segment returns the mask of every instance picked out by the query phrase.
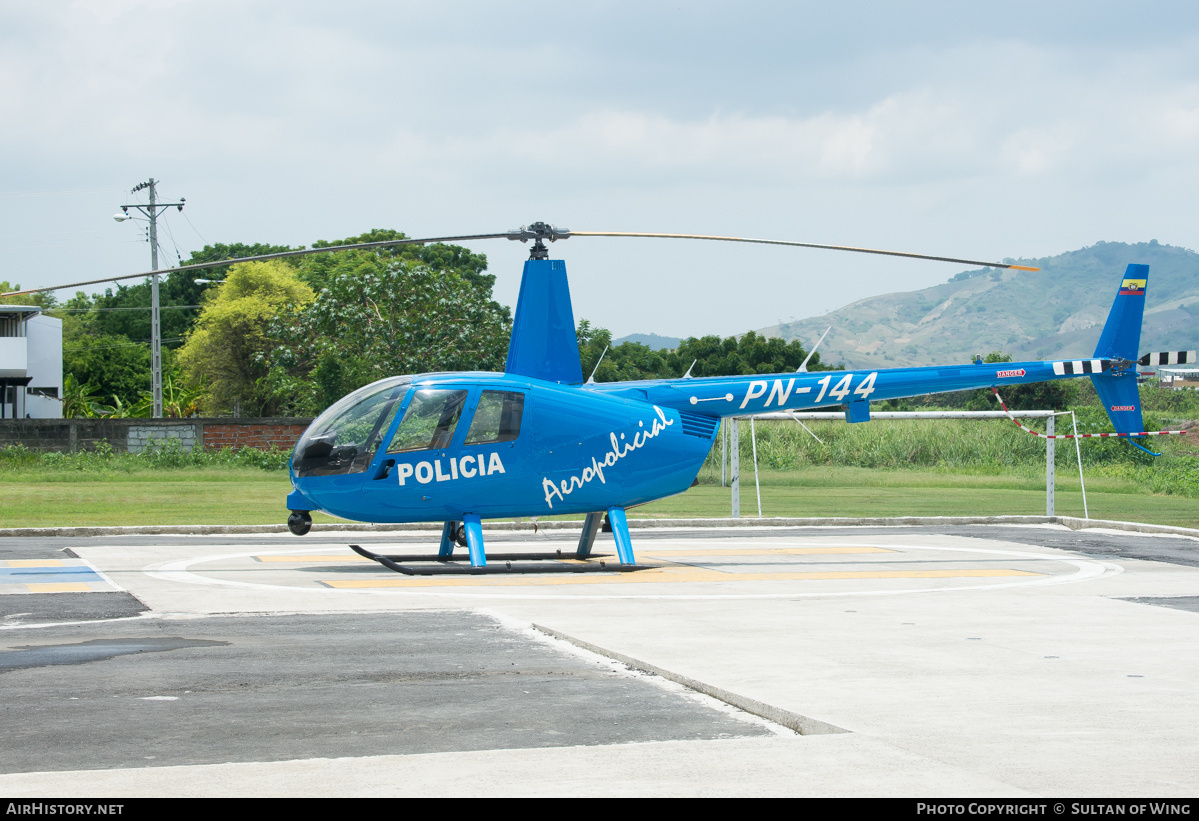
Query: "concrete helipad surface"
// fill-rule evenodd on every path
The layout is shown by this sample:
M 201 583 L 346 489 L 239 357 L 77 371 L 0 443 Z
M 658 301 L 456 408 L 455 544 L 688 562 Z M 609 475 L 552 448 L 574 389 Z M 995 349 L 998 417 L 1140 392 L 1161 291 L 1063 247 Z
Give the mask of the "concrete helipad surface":
M 14 575 L 0 597 L 0 793 L 7 795 L 386 795 L 439 794 L 1067 796 L 1178 796 L 1199 793 L 1199 539 L 1043 526 L 1022 527 L 689 529 L 634 532 L 640 571 L 476 576 L 402 576 L 348 550 L 350 542 L 397 557 L 434 553 L 437 535 L 183 536 L 0 539 L 0 567 L 46 575 Z M 489 563 L 502 566 L 505 554 L 574 554 L 573 533 L 488 533 Z M 49 593 L 18 586 L 58 583 L 54 571 L 94 586 Z M 609 536 L 590 561 L 613 561 Z

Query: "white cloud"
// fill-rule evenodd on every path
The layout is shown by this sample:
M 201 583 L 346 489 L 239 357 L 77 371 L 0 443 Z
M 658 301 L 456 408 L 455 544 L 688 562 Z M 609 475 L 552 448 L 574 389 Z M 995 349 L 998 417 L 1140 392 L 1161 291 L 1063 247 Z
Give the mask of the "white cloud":
M 678 20 L 664 7 L 647 7 L 636 32 L 621 26 L 622 6 L 560 8 L 548 19 L 528 8 L 388 6 L 188 2 L 105 2 L 10 7 L 0 12 L 0 160 L 6 191 L 131 185 L 152 172 L 189 197 L 191 219 L 213 240 L 300 242 L 385 226 L 432 231 L 502 227 L 554 215 L 578 227 L 747 233 L 975 256 L 1054 253 L 1101 239 L 1145 239 L 1199 246 L 1189 215 L 1193 180 L 1199 177 L 1199 72 L 1193 23 L 1164 22 L 1113 47 L 1123 33 L 1064 24 L 1048 34 L 1027 20 L 991 36 L 991 24 L 947 30 L 940 18 L 904 22 L 906 36 L 820 6 L 759 8 L 742 22 L 710 9 Z M 764 289 L 792 282 L 796 268 L 818 259 L 821 276 L 784 315 L 804 315 L 882 291 L 922 285 L 955 272 L 938 267 L 881 267 L 854 259 L 732 256 L 677 246 L 666 254 L 648 250 L 610 276 L 607 290 L 588 294 L 591 316 L 622 331 L 692 332 L 690 327 L 662 325 L 650 299 L 640 308 L 619 300 L 620 285 L 646 289 L 646 266 L 683 265 L 698 282 L 714 282 L 743 260 L 768 259 L 781 273 L 759 273 Z M 726 333 L 773 321 L 754 300 L 713 299 L 698 287 L 660 297 L 690 301 L 674 315 Z M 95 256 L 0 256 L 0 267 L 37 270 L 46 282 L 74 278 L 80 265 L 134 265 L 97 248 Z M 70 226 L 71 216 L 0 202 L 0 216 L 31 233 Z M 570 254 L 606 263 L 619 255 L 579 245 Z M 79 212 L 80 230 L 94 230 L 91 203 Z M 837 31 L 862 32 L 862 38 L 837 40 Z

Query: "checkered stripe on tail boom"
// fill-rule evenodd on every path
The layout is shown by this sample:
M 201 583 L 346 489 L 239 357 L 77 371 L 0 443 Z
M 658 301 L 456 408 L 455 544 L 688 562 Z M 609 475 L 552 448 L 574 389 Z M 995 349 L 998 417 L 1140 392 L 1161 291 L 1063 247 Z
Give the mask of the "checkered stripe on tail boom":
M 1097 374 L 1102 372 L 1110 367 L 1110 360 L 1090 359 L 1091 360 L 1059 361 L 1053 363 L 1054 374 L 1061 376 L 1066 375 Z
M 1197 360 L 1197 351 L 1170 351 L 1150 353 L 1142 355 L 1138 361 L 1138 365 L 1147 366 L 1175 365 L 1194 364 Z

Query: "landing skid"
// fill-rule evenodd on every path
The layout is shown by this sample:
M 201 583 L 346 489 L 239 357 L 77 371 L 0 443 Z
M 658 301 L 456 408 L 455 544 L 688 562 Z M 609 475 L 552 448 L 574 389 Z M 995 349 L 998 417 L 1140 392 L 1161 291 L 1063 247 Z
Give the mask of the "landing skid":
M 501 557 L 493 557 L 494 564 L 475 566 L 457 564 L 454 557 L 437 554 L 429 555 L 388 556 L 371 552 L 358 545 L 348 545 L 359 555 L 377 562 L 390 570 L 410 576 L 453 575 L 473 575 L 626 572 L 649 569 L 649 565 L 627 564 L 604 561 L 611 556 L 597 554 L 589 557 L 600 561 L 582 561 L 575 559 L 574 554 L 563 554 L 560 550 L 553 553 L 530 553 L 508 554 Z M 467 560 L 468 556 L 461 556 L 461 560 Z

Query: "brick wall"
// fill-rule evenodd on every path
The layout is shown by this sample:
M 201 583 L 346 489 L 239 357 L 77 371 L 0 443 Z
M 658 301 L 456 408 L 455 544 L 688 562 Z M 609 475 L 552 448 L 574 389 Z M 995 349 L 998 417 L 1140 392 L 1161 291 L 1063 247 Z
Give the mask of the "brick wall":
M 190 449 L 199 441 L 205 449 L 253 447 L 265 450 L 273 446 L 285 450 L 291 450 L 312 420 L 307 418 L 190 418 L 184 419 L 18 419 L 0 420 L 0 446 L 21 444 L 32 450 L 70 452 L 77 450 L 94 450 L 98 442 L 107 442 L 115 451 L 138 452 L 144 450 L 148 442 L 177 439 L 183 449 Z
M 229 423 L 219 424 L 211 423 L 203 425 L 203 447 L 209 450 L 250 447 L 264 450 L 273 447 L 286 450 L 292 450 L 311 420 L 305 420 L 301 422 L 289 423 L 266 423 L 250 425 L 237 423 Z

